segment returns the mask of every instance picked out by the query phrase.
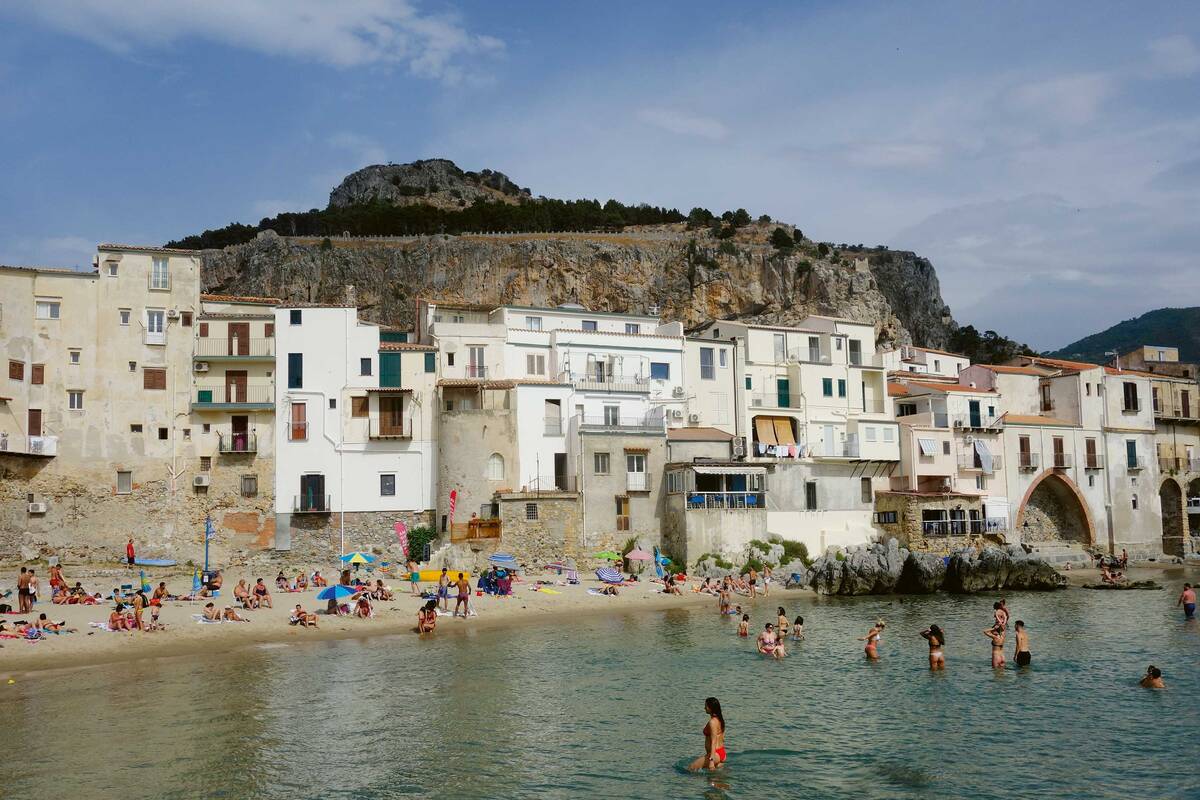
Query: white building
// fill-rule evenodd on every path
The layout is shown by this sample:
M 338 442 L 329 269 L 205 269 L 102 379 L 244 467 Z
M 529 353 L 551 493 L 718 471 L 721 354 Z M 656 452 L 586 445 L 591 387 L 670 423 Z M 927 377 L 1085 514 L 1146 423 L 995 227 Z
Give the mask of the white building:
M 890 372 L 897 372 L 932 378 L 942 378 L 956 380 L 960 371 L 970 365 L 970 360 L 965 356 L 947 351 L 909 345 L 905 345 L 881 354 L 885 368 Z

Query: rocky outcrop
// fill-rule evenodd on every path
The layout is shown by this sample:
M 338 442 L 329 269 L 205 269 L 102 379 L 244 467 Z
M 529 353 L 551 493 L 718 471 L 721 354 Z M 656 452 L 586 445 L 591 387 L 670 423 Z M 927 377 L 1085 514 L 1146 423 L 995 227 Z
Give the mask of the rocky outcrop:
M 943 557 L 934 553 L 910 552 L 904 564 L 897 587 L 897 592 L 913 594 L 928 594 L 936 592 L 943 584 L 946 574 L 946 563 Z
M 838 558 L 837 554 L 829 554 L 818 559 L 812 564 L 810 584 L 818 593 L 828 595 L 852 595 L 885 594 L 894 592 L 900 579 L 902 569 L 909 554 L 907 550 L 899 547 L 897 541 L 893 539 L 884 544 L 877 544 L 851 549 Z
M 781 254 L 766 241 L 775 224 L 753 224 L 739 230 L 735 238 L 720 243 L 707 231 L 689 231 L 681 224 L 628 229 L 619 234 L 586 233 L 430 236 L 390 239 L 314 239 L 283 237 L 266 230 L 249 243 L 202 252 L 202 285 L 205 292 L 281 297 L 286 302 L 346 302 L 350 285 L 364 319 L 390 325 L 411 325 L 417 297 L 485 303 L 550 306 L 575 301 L 595 310 L 644 312 L 656 307 L 665 320 L 694 325 L 707 320 L 731 318 L 775 324 L 796 324 L 811 313 L 838 316 L 874 324 L 881 345 L 911 343 L 934 347 L 945 346 L 954 324 L 944 312 L 936 276 L 929 262 L 910 253 L 888 251 L 822 252 L 808 242 Z
M 477 200 L 514 203 L 531 197 L 529 190 L 518 186 L 502 173 L 486 169 L 479 172 L 464 171 L 448 159 L 427 159 L 404 164 L 373 165 L 360 169 L 346 177 L 330 194 L 329 206 L 336 207 L 384 202 L 393 205 L 427 204 L 449 209 L 467 207 Z
M 1010 545 L 1004 548 L 988 547 L 981 552 L 971 549 L 966 549 L 953 553 L 950 558 L 943 587 L 946 591 L 957 593 L 971 593 L 989 590 L 1010 589 L 1050 590 L 1066 587 L 1067 579 L 1043 559 L 1028 554 L 1018 545 Z

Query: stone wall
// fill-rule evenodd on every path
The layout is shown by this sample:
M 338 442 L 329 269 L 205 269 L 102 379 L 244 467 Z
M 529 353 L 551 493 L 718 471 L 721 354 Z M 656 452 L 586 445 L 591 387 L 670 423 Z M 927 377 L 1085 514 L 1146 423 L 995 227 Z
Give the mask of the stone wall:
M 1080 510 L 1071 502 L 1066 501 L 1047 480 L 1033 489 L 1022 515 L 1020 534 L 1022 541 L 1031 543 L 1057 541 L 1075 542 L 1087 547 L 1090 543 L 1086 523 Z
M 1183 557 L 1187 550 L 1186 541 L 1189 537 L 1189 521 L 1185 512 L 1185 502 L 1182 490 L 1174 480 L 1168 479 L 1163 482 L 1158 493 L 1162 517 L 1162 547 L 1165 554 Z
M 585 555 L 577 551 L 581 524 L 579 494 L 567 492 L 519 493 L 498 495 L 501 524 L 501 548 L 514 556 L 517 560 L 532 567 L 570 557 L 580 559 Z M 534 504 L 537 509 L 537 519 L 527 519 L 527 504 Z
M 981 498 L 956 496 L 946 497 L 930 497 L 891 492 L 876 493 L 875 500 L 876 512 L 896 512 L 897 523 L 876 523 L 876 527 L 885 535 L 896 538 L 900 546 L 915 552 L 926 552 L 945 555 L 964 547 L 978 547 L 997 543 L 997 537 L 977 534 L 946 536 L 926 534 L 923 525 L 923 511 L 961 509 L 969 516 L 971 510 L 976 510 L 983 518 L 983 504 Z
M 279 515 L 276 525 L 286 527 L 290 533 L 289 561 L 311 561 L 315 563 L 328 563 L 345 552 L 365 552 L 380 555 L 391 561 L 402 561 L 404 557 L 394 530 L 395 522 L 404 521 L 410 528 L 434 525 L 433 510 L 420 511 L 347 512 L 343 515 L 336 512 L 325 514 L 301 514 Z M 340 548 L 344 537 L 344 550 Z

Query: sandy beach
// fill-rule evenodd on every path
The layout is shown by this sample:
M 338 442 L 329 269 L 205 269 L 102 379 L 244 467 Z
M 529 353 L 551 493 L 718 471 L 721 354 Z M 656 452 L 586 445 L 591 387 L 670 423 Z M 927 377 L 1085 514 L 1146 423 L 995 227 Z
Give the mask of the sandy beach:
M 408 581 L 384 581 L 396 593 L 392 601 L 376 601 L 374 618 L 320 616 L 317 629 L 289 625 L 290 612 L 298 602 L 308 611 L 324 610 L 326 603 L 316 599 L 317 589 L 296 593 L 271 592 L 274 607 L 238 612 L 250 622 L 199 623 L 192 616 L 201 614 L 207 600 L 166 602 L 159 617 L 166 630 L 147 632 L 111 632 L 91 627 L 89 623 L 106 621 L 113 607 L 111 600 L 92 606 L 38 603 L 31 614 L 0 615 L 3 620 L 35 619 L 42 612 L 52 621 L 63 621 L 78 632 L 53 635 L 35 642 L 12 639 L 0 639 L 0 680 L 36 671 L 68 668 L 138 659 L 202 654 L 267 643 L 286 643 L 382 635 L 409 634 L 414 647 L 423 639 L 415 633 L 416 612 L 424 600 L 410 595 Z M 663 595 L 658 584 L 643 581 L 620 588 L 619 597 L 590 595 L 587 589 L 602 586 L 596 579 L 582 578 L 581 585 L 547 585 L 555 594 L 532 590 L 538 580 L 553 582 L 563 580 L 555 574 L 531 577 L 513 586 L 513 596 L 470 596 L 475 615 L 466 619 L 441 616 L 434 636 L 447 636 L 474 628 L 520 624 L 560 616 L 647 611 L 702 605 L 717 605 L 713 595 L 696 593 L 687 588 L 683 595 Z M 216 603 L 220 608 L 234 603 L 232 589 L 239 577 L 227 574 L 227 581 Z M 173 594 L 190 591 L 191 581 L 187 577 L 164 578 Z M 86 588 L 94 588 L 98 582 L 82 578 Z M 69 584 L 75 580 L 68 568 Z

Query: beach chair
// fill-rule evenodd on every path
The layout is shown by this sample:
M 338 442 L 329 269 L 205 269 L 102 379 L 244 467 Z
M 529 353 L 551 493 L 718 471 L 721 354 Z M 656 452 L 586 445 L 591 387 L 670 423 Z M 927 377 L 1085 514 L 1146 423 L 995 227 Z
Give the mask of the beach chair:
M 567 581 L 569 585 L 579 585 L 580 581 L 577 570 L 569 568 L 566 571 Z

